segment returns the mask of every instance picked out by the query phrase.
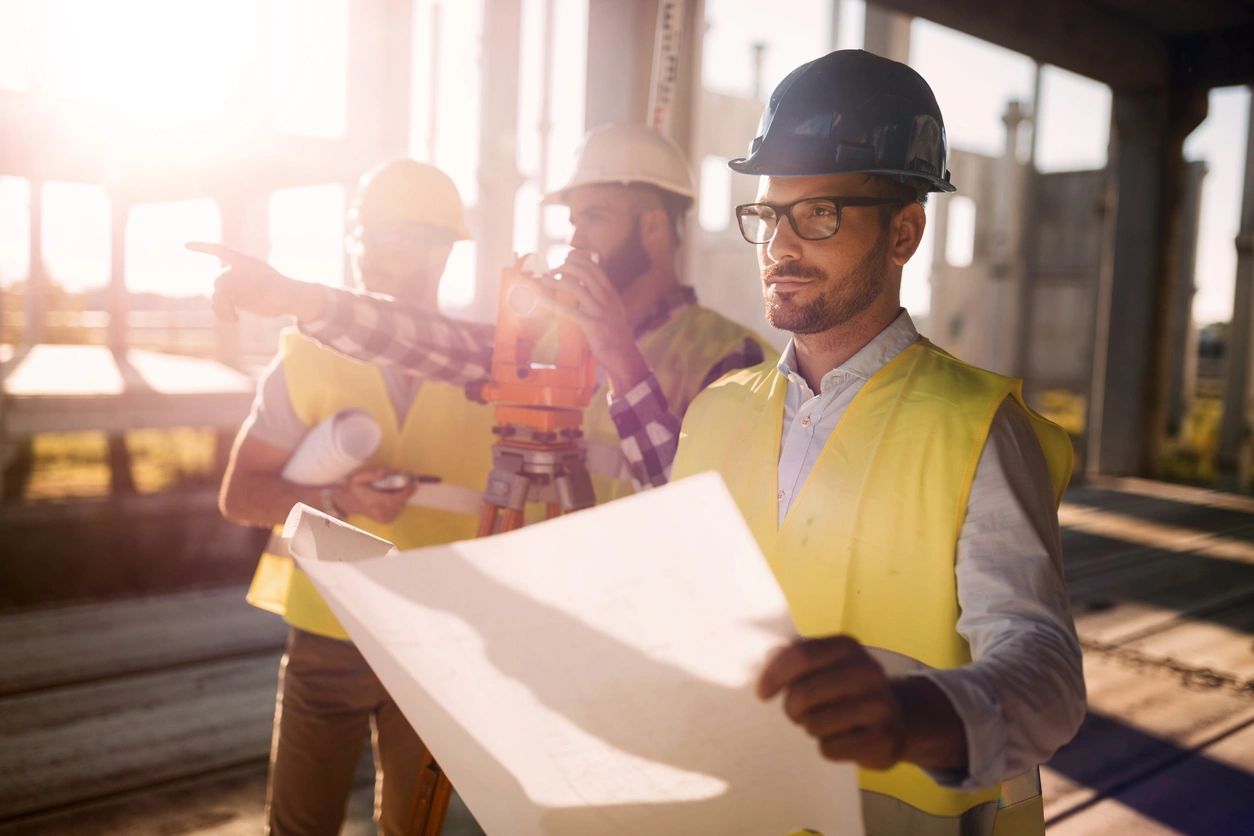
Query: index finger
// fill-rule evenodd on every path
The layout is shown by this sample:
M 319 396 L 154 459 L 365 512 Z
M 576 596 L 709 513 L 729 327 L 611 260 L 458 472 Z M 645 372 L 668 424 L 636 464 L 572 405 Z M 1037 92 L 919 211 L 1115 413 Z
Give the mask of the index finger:
M 225 263 L 232 263 L 252 258 L 246 254 L 221 244 L 210 242 L 191 241 L 185 243 L 185 249 L 217 257 Z
M 757 694 L 762 699 L 769 699 L 798 680 L 823 668 L 848 659 L 856 655 L 860 647 L 857 641 L 847 636 L 834 636 L 821 639 L 800 639 L 778 651 L 769 659 L 757 682 Z

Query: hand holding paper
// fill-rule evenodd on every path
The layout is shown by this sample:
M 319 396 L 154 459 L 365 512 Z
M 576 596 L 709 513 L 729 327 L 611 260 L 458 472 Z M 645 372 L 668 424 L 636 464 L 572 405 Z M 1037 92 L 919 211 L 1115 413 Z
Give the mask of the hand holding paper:
M 289 519 L 290 547 L 489 834 L 710 833 L 720 836 L 786 834 L 807 826 L 832 836 L 862 833 L 853 767 L 824 761 L 804 733 L 753 692 L 767 650 L 794 635 L 781 592 L 719 478 L 708 474 L 502 536 L 379 557 L 385 546 L 372 538 L 360 550 L 341 536 L 347 527 L 304 511 Z M 320 560 L 328 537 L 338 561 Z

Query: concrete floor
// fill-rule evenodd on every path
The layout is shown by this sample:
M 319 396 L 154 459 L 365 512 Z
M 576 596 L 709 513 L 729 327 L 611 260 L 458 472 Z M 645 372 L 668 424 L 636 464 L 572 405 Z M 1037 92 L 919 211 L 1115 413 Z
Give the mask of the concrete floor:
M 1253 832 L 1254 803 L 1254 499 L 1124 479 L 1074 488 L 1061 511 L 1067 577 L 1086 659 L 1090 712 L 1082 731 L 1042 772 L 1050 834 L 1172 833 L 1221 834 Z M 244 606 L 240 589 L 222 589 L 127 602 L 10 613 L 0 621 L 0 833 L 249 835 L 261 831 L 265 765 L 277 662 L 284 632 L 277 620 Z M 363 763 L 343 834 L 372 833 L 369 764 Z M 464 806 L 454 805 L 445 833 L 460 836 L 480 833 Z

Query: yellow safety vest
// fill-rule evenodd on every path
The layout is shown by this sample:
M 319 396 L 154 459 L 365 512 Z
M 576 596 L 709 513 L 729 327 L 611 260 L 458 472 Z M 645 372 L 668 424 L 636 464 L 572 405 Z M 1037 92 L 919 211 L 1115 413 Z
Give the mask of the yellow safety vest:
M 369 364 L 351 360 L 289 329 L 281 337 L 282 360 L 291 401 L 299 419 L 311 429 L 343 409 L 362 409 L 372 416 L 383 432 L 379 447 L 366 464 L 416 474 L 439 476 L 444 484 L 482 492 L 491 466 L 492 408 L 468 401 L 461 388 L 431 380 L 424 381 L 400 426 L 379 369 Z M 246 600 L 255 606 L 283 615 L 290 625 L 306 631 L 347 641 L 349 637 L 313 585 L 284 550 L 277 526 L 255 574 Z M 409 505 L 393 523 L 385 524 L 361 516 L 350 516 L 347 521 L 404 549 L 468 539 L 476 535 L 478 519 L 475 514 Z
M 776 358 L 778 353 L 757 334 L 714 311 L 694 304 L 677 309 L 667 321 L 638 340 L 637 345 L 654 373 L 674 415 L 682 416 L 689 405 L 701 390 L 706 376 L 717 363 L 751 339 L 759 344 L 767 358 Z M 607 397 L 608 384 L 603 381 L 584 412 L 583 428 L 588 454 L 588 464 L 599 504 L 634 493 L 633 481 L 620 452 L 620 438 L 609 412 Z
M 996 410 L 1010 397 L 1027 413 L 1043 450 L 1059 501 L 1069 479 L 1073 453 L 1067 433 L 1025 407 L 1020 382 L 963 364 L 923 339 L 893 359 L 863 386 L 830 437 L 781 526 L 778 522 L 777 473 L 787 380 L 772 361 L 727 377 L 698 397 L 687 411 L 673 478 L 715 469 L 723 476 L 781 586 L 800 635 L 814 637 L 847 633 L 867 646 L 905 657 L 908 664 L 952 669 L 972 661 L 968 644 L 955 629 L 959 613 L 954 566 L 956 547 L 973 478 Z M 940 787 L 917 766 L 902 763 L 886 771 L 859 770 L 867 834 L 994 834 L 1000 836 L 1044 834 L 1043 811 L 1037 770 L 998 787 L 970 794 Z

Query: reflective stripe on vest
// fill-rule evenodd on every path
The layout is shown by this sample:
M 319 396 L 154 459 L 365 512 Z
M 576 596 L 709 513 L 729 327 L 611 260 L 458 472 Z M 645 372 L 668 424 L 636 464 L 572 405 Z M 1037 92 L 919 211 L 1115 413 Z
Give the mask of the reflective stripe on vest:
M 969 646 L 956 630 L 958 610 L 954 560 L 968 493 L 994 414 L 1009 397 L 1025 410 L 1039 439 L 1059 499 L 1070 474 L 1072 449 L 1067 434 L 1023 406 L 1018 382 L 961 363 L 923 340 L 894 358 L 865 384 L 832 434 L 782 524 L 778 524 L 776 482 L 787 380 L 771 362 L 726 378 L 698 397 L 686 414 L 673 478 L 713 469 L 722 474 L 782 587 L 799 633 L 810 637 L 846 633 L 903 667 L 953 668 L 970 662 Z M 924 771 L 908 763 L 883 771 L 859 770 L 860 785 L 868 799 L 867 833 L 1042 833 L 1043 817 L 1022 812 L 1041 808 L 1018 784 L 1007 791 L 1005 805 L 997 788 L 967 794 L 938 786 Z
M 406 549 L 472 538 L 477 530 L 480 495 L 491 466 L 492 408 L 467 401 L 461 388 L 433 381 L 424 381 L 400 424 L 378 368 L 344 357 L 288 329 L 281 338 L 282 361 L 293 408 L 302 422 L 311 427 L 344 408 L 362 409 L 373 417 L 382 431 L 381 444 L 367 464 L 410 473 L 438 475 L 442 482 L 420 485 L 412 500 L 393 523 L 384 524 L 364 517 L 350 515 L 348 522 Z M 343 639 L 349 638 L 308 578 L 294 566 L 279 537 L 274 537 L 262 556 L 248 594 L 250 604 L 283 615 L 292 626 L 324 636 Z

